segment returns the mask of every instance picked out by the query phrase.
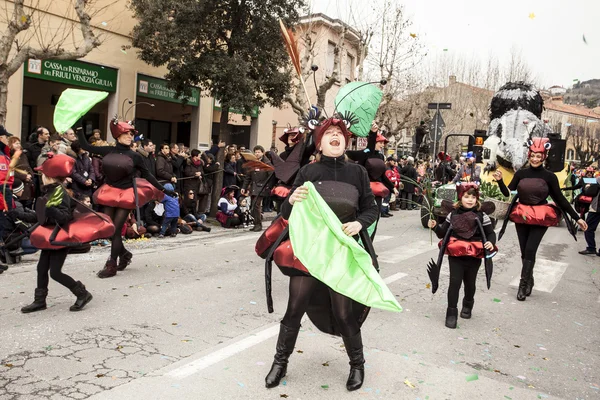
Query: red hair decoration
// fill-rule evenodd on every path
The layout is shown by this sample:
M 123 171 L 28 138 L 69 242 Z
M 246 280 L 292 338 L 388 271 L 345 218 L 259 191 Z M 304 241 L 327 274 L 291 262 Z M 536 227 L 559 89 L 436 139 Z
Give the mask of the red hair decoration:
M 439 152 L 437 156 L 440 161 L 444 161 L 448 162 L 452 160 L 451 159 L 450 155 L 445 154 L 444 152 Z
M 480 194 L 479 190 L 479 186 L 475 183 L 469 182 L 471 183 L 461 183 L 457 184 L 457 189 L 456 187 L 458 201 L 462 201 L 461 200 L 465 193 L 472 189 L 476 189 L 476 196 L 479 201 L 479 199 Z
M 291 137 L 294 144 L 298 143 L 302 138 L 302 136 L 304 132 L 304 128 L 302 127 L 295 127 L 293 128 L 286 128 L 283 133 L 279 138 L 279 140 L 283 142 L 287 147 L 288 143 L 288 138 Z
M 376 142 L 384 142 L 386 145 L 389 141 L 386 137 L 379 133 L 378 133 L 376 138 Z
M 50 152 L 46 161 L 39 167 L 34 169 L 41 172 L 45 175 L 51 178 L 63 179 L 67 177 L 71 176 L 75 163 L 75 159 L 69 156 L 61 154 L 56 155 Z
M 530 139 L 528 143 L 529 148 L 528 159 L 534 153 L 539 153 L 543 154 L 543 160 L 545 160 L 551 147 L 551 144 L 548 138 L 544 138 L 536 137 L 537 138 Z
M 116 118 L 111 121 L 110 126 L 110 130 L 112 135 L 114 139 L 116 139 L 123 134 L 133 132 L 135 137 L 137 131 L 133 125 L 129 122 L 125 122 L 123 121 L 119 122 L 117 118 Z
M 332 126 L 336 126 L 340 128 L 345 138 L 346 142 L 346 146 L 348 146 L 350 139 L 351 135 L 352 135 L 348 128 L 346 121 L 341 119 L 335 118 L 328 118 L 321 123 L 316 129 L 314 135 L 315 141 L 315 145 L 317 149 L 319 148 L 322 138 L 327 129 Z

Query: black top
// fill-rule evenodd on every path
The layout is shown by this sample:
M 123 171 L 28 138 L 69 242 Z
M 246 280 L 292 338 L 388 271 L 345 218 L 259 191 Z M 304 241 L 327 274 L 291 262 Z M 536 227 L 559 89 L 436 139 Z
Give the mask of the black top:
M 543 205 L 548 203 L 546 199 L 548 195 L 553 199 L 555 203 L 563 212 L 569 214 L 576 222 L 580 217 L 571 206 L 562 193 L 556 175 L 542 166 L 536 168 L 530 167 L 523 169 L 517 171 L 507 188 L 505 184 L 502 180 L 498 181 L 499 188 L 504 196 L 509 196 L 511 191 L 517 190 L 519 197 L 519 201 L 527 205 Z M 542 181 L 545 187 L 539 187 Z
M 367 168 L 370 181 L 383 183 L 389 191 L 394 191 L 394 184 L 385 175 L 385 157 L 383 153 L 375 150 L 377 134 L 378 133 L 370 130 L 367 143 L 367 148 L 363 150 L 347 151 L 346 154 L 350 159 Z
M 82 148 L 91 153 L 98 155 L 103 156 L 103 169 L 105 176 L 105 182 L 111 186 L 120 189 L 128 189 L 133 187 L 133 180 L 136 175 L 136 171 L 140 172 L 142 178 L 146 179 L 154 186 L 164 192 L 164 188 L 149 171 L 142 155 L 134 151 L 129 147 L 121 144 L 117 141 L 116 146 L 92 146 L 88 143 L 82 130 L 78 130 L 77 135 Z
M 300 169 L 294 183 L 290 195 L 298 187 L 309 181 L 314 183 L 317 190 L 338 217 L 342 223 L 350 222 L 355 220 L 361 223 L 363 228 L 367 228 L 376 221 L 379 211 L 372 192 L 367 172 L 364 167 L 353 163 L 346 162 L 344 156 L 333 158 L 322 155 L 319 162 L 309 164 Z M 292 210 L 288 197 L 281 206 L 281 211 L 283 218 L 288 219 Z M 352 202 L 353 213 L 348 213 L 348 201 Z M 356 190 L 350 190 L 350 185 Z M 349 185 L 339 185 L 344 183 Z
M 481 211 L 477 211 L 472 208 L 468 210 L 462 206 L 449 213 L 443 224 L 435 226 L 434 231 L 439 238 L 443 238 L 451 226 L 453 230 L 451 236 L 460 240 L 473 241 L 482 241 L 482 236 L 477 224 L 476 219 L 480 219 L 487 240 L 494 244 L 496 243 L 496 235 L 490 219 L 488 215 Z

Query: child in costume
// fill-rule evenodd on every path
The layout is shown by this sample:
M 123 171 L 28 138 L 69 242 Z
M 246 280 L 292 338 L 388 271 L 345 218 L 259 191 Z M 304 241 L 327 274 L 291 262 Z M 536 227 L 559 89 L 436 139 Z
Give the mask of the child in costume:
M 450 284 L 448 290 L 448 305 L 445 324 L 448 328 L 455 329 L 457 324 L 459 291 L 464 282 L 464 294 L 461 318 L 470 319 L 473 308 L 477 274 L 483 258 L 490 252 L 496 251 L 495 245 L 496 237 L 490 218 L 483 210 L 479 198 L 479 186 L 473 183 L 464 183 L 457 186 L 458 201 L 453 205 L 453 211 L 449 213 L 443 224 L 438 225 L 435 220 L 429 220 L 429 227 L 434 230 L 437 236 L 444 239 L 440 244 L 440 256 L 437 267 L 441 266 L 441 258 L 444 254 L 448 255 L 450 270 Z M 432 279 L 434 292 L 437 288 L 437 279 Z
M 69 252 L 69 245 L 75 246 L 98 239 L 108 237 L 114 234 L 114 227 L 107 216 L 95 213 L 75 212 L 76 201 L 71 199 L 63 185 L 64 180 L 71 175 L 75 162 L 74 158 L 64 155 L 57 155 L 49 154 L 47 160 L 35 170 L 42 172 L 43 190 L 46 194 L 36 201 L 36 206 L 39 226 L 34 229 L 31 234 L 31 243 L 42 250 L 37 267 L 37 284 L 33 303 L 20 309 L 24 314 L 46 309 L 46 299 L 48 292 L 49 277 L 71 290 L 76 297 L 76 302 L 70 307 L 70 311 L 81 311 L 93 298 L 82 283 L 63 273 L 62 268 Z

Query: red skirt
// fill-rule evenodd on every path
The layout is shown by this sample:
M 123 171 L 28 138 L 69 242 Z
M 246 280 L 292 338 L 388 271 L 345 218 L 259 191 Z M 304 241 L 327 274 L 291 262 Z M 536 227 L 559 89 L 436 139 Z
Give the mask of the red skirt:
M 387 197 L 390 193 L 389 189 L 382 183 L 380 182 L 370 182 L 371 189 L 375 197 L 379 197 L 383 198 Z
M 136 208 L 134 192 L 133 188 L 123 189 L 116 188 L 107 184 L 103 184 L 93 195 L 94 203 L 106 206 L 132 210 Z M 138 198 L 138 204 L 140 207 L 146 204 L 152 200 L 163 200 L 164 194 L 144 179 L 136 178 Z
M 87 243 L 96 240 L 109 238 L 113 236 L 115 232 L 115 228 L 110 218 L 105 215 L 100 213 L 105 220 L 91 212 L 79 213 L 74 213 L 74 219 L 65 226 L 67 227 L 61 228 L 55 240 L 56 242 L 79 243 Z M 33 246 L 43 250 L 46 249 L 55 250 L 65 248 L 65 246 L 55 246 L 50 244 L 49 239 L 56 226 L 42 226 L 37 227 L 31 234 L 30 239 Z
M 470 241 L 462 240 L 452 237 L 451 237 L 445 251 L 445 254 L 454 257 L 464 257 L 485 258 L 485 252 L 482 241 Z M 440 241 L 438 246 L 441 247 L 443 241 Z M 496 246 L 492 252 L 498 251 Z
M 258 256 L 264 259 L 267 257 L 270 250 L 284 230 L 288 226 L 288 221 L 281 217 L 276 218 L 270 226 L 266 229 L 258 240 L 255 246 L 255 251 Z
M 514 207 L 510 215 L 510 220 L 517 224 L 535 225 L 548 227 L 552 226 L 556 226 L 559 224 L 561 213 L 557 206 L 553 204 L 548 204 L 532 206 L 517 203 Z
M 286 240 L 279 245 L 275 251 L 273 255 L 273 260 L 280 269 L 284 275 L 290 276 L 299 275 L 310 275 L 307 269 L 300 260 L 295 257 L 290 240 Z

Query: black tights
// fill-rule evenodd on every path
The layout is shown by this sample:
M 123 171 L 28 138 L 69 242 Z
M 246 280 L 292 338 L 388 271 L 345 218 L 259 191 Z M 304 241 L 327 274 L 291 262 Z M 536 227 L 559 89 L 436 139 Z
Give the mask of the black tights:
M 311 296 L 314 290 L 320 282 L 313 277 L 307 276 L 290 276 L 289 295 L 289 299 L 286 313 L 282 321 L 284 325 L 290 328 L 300 328 L 301 320 L 308 308 Z M 352 311 L 352 300 L 345 296 L 329 289 L 332 305 L 332 310 L 339 327 L 341 335 L 345 337 L 351 337 L 357 334 L 360 330 L 358 323 L 354 317 Z
M 42 250 L 40 256 L 37 267 L 37 289 L 47 289 L 49 282 L 49 274 L 51 278 L 71 290 L 76 286 L 76 281 L 68 275 L 62 273 L 62 268 L 68 253 L 68 249 L 61 249 L 57 250 Z
M 543 226 L 520 224 L 515 224 L 517 234 L 521 251 L 521 258 L 530 261 L 535 262 L 537 251 L 542 239 L 548 228 Z
M 464 300 L 473 302 L 476 289 L 476 280 L 478 271 L 482 260 L 478 258 L 470 257 L 453 257 L 449 256 L 450 276 L 450 282 L 448 292 L 448 307 L 457 308 L 461 285 L 464 283 Z
M 118 257 L 123 254 L 126 250 L 123 244 L 121 233 L 123 227 L 126 221 L 131 210 L 124 209 L 120 208 L 110 207 L 104 207 L 104 213 L 110 217 L 115 227 L 115 232 L 111 240 L 112 241 L 110 259 L 116 262 Z

